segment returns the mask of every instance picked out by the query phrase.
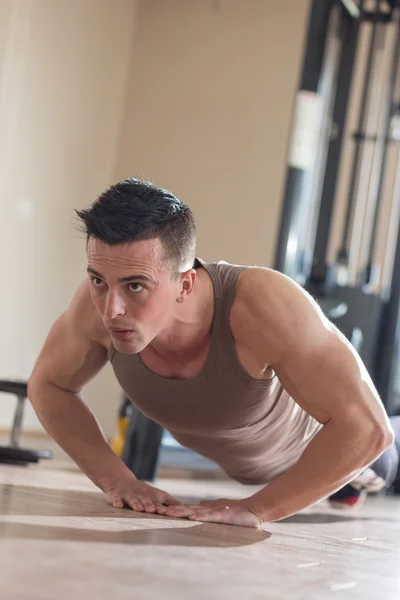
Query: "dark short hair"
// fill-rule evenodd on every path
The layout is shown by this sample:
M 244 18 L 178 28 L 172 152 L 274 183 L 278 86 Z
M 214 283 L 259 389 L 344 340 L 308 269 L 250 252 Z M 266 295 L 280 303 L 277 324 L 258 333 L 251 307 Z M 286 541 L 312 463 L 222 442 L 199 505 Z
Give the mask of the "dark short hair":
M 192 266 L 195 258 L 196 232 L 193 215 L 189 207 L 183 203 L 172 193 L 151 183 L 131 178 L 110 187 L 87 209 L 75 211 L 80 220 L 81 230 L 86 236 L 88 242 L 91 237 L 98 239 L 110 245 L 114 245 L 149 239 L 159 238 L 164 248 L 167 260 L 171 262 L 173 268 L 179 273 Z

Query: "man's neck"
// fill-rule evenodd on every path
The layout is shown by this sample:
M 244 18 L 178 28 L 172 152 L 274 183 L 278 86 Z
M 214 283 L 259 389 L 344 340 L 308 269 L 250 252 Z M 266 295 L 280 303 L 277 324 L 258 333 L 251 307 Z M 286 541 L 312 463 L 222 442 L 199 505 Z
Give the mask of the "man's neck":
M 148 351 L 157 356 L 162 360 L 178 360 L 184 356 L 186 361 L 195 357 L 204 350 L 205 346 L 208 346 L 211 332 L 214 310 L 214 291 L 211 279 L 205 269 L 199 269 L 193 290 L 184 303 L 180 305 L 169 328 L 161 332 L 151 343 L 148 347 Z

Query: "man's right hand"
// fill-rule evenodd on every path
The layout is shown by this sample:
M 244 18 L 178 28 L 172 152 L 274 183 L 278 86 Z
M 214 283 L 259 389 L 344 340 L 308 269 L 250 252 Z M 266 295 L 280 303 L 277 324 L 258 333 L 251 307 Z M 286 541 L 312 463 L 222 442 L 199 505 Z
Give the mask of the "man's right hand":
M 110 504 L 116 508 L 129 507 L 138 512 L 157 513 L 157 509 L 163 512 L 163 508 L 169 506 L 183 504 L 167 493 L 159 489 L 138 480 L 132 475 L 121 479 L 110 487 L 105 488 L 104 491 Z

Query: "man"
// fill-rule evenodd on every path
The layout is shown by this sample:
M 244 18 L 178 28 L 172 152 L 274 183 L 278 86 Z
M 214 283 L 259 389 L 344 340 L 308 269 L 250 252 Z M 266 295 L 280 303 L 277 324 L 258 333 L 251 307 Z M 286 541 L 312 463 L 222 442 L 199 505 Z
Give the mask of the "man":
M 52 326 L 28 383 L 29 397 L 43 426 L 105 494 L 114 507 L 128 506 L 137 511 L 252 527 L 287 517 L 343 488 L 393 444 L 393 432 L 384 409 L 363 364 L 351 346 L 323 314 L 311 297 L 289 278 L 270 269 L 237 267 L 224 263 L 207 265 L 195 258 L 195 227 L 191 210 L 170 193 L 151 184 L 131 179 L 109 188 L 89 209 L 78 212 L 87 237 L 88 277 L 78 289 L 69 307 Z M 168 494 L 138 480 L 109 447 L 92 414 L 79 397 L 83 387 L 109 360 L 125 393 L 143 413 L 170 431 L 179 442 L 218 463 L 230 476 L 244 483 L 269 485 L 241 501 L 225 499 L 184 506 Z

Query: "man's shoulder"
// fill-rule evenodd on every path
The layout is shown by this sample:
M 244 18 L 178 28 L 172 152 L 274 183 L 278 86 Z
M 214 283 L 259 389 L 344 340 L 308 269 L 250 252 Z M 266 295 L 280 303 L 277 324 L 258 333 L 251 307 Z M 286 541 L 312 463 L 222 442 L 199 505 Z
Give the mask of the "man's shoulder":
M 274 293 L 288 292 L 295 287 L 299 287 L 295 282 L 285 275 L 271 268 L 258 266 L 243 266 L 238 278 L 236 294 L 236 299 L 243 302 L 251 302 L 260 298 L 262 294 L 264 302 L 266 298 L 273 298 Z
M 306 337 L 312 338 L 316 331 L 321 331 L 321 324 L 327 332 L 331 330 L 332 326 L 317 303 L 304 288 L 287 276 L 273 269 L 259 268 L 250 268 L 243 271 L 239 278 L 236 295 L 231 312 L 231 326 L 234 337 L 245 344 L 255 346 L 259 342 L 264 348 L 268 347 L 281 351 L 282 347 L 293 346 Z
M 232 325 L 244 331 L 247 327 L 252 328 L 258 323 L 260 327 L 271 325 L 275 328 L 279 321 L 294 322 L 301 314 L 303 305 L 309 303 L 309 295 L 303 288 L 292 279 L 276 270 L 264 267 L 247 267 L 239 274 L 234 302 L 232 306 L 231 319 Z
M 90 281 L 86 278 L 78 287 L 72 299 L 67 311 L 75 326 L 79 329 L 90 339 L 95 342 L 108 348 L 110 343 L 110 336 L 104 325 L 100 316 L 93 302 L 90 291 Z

